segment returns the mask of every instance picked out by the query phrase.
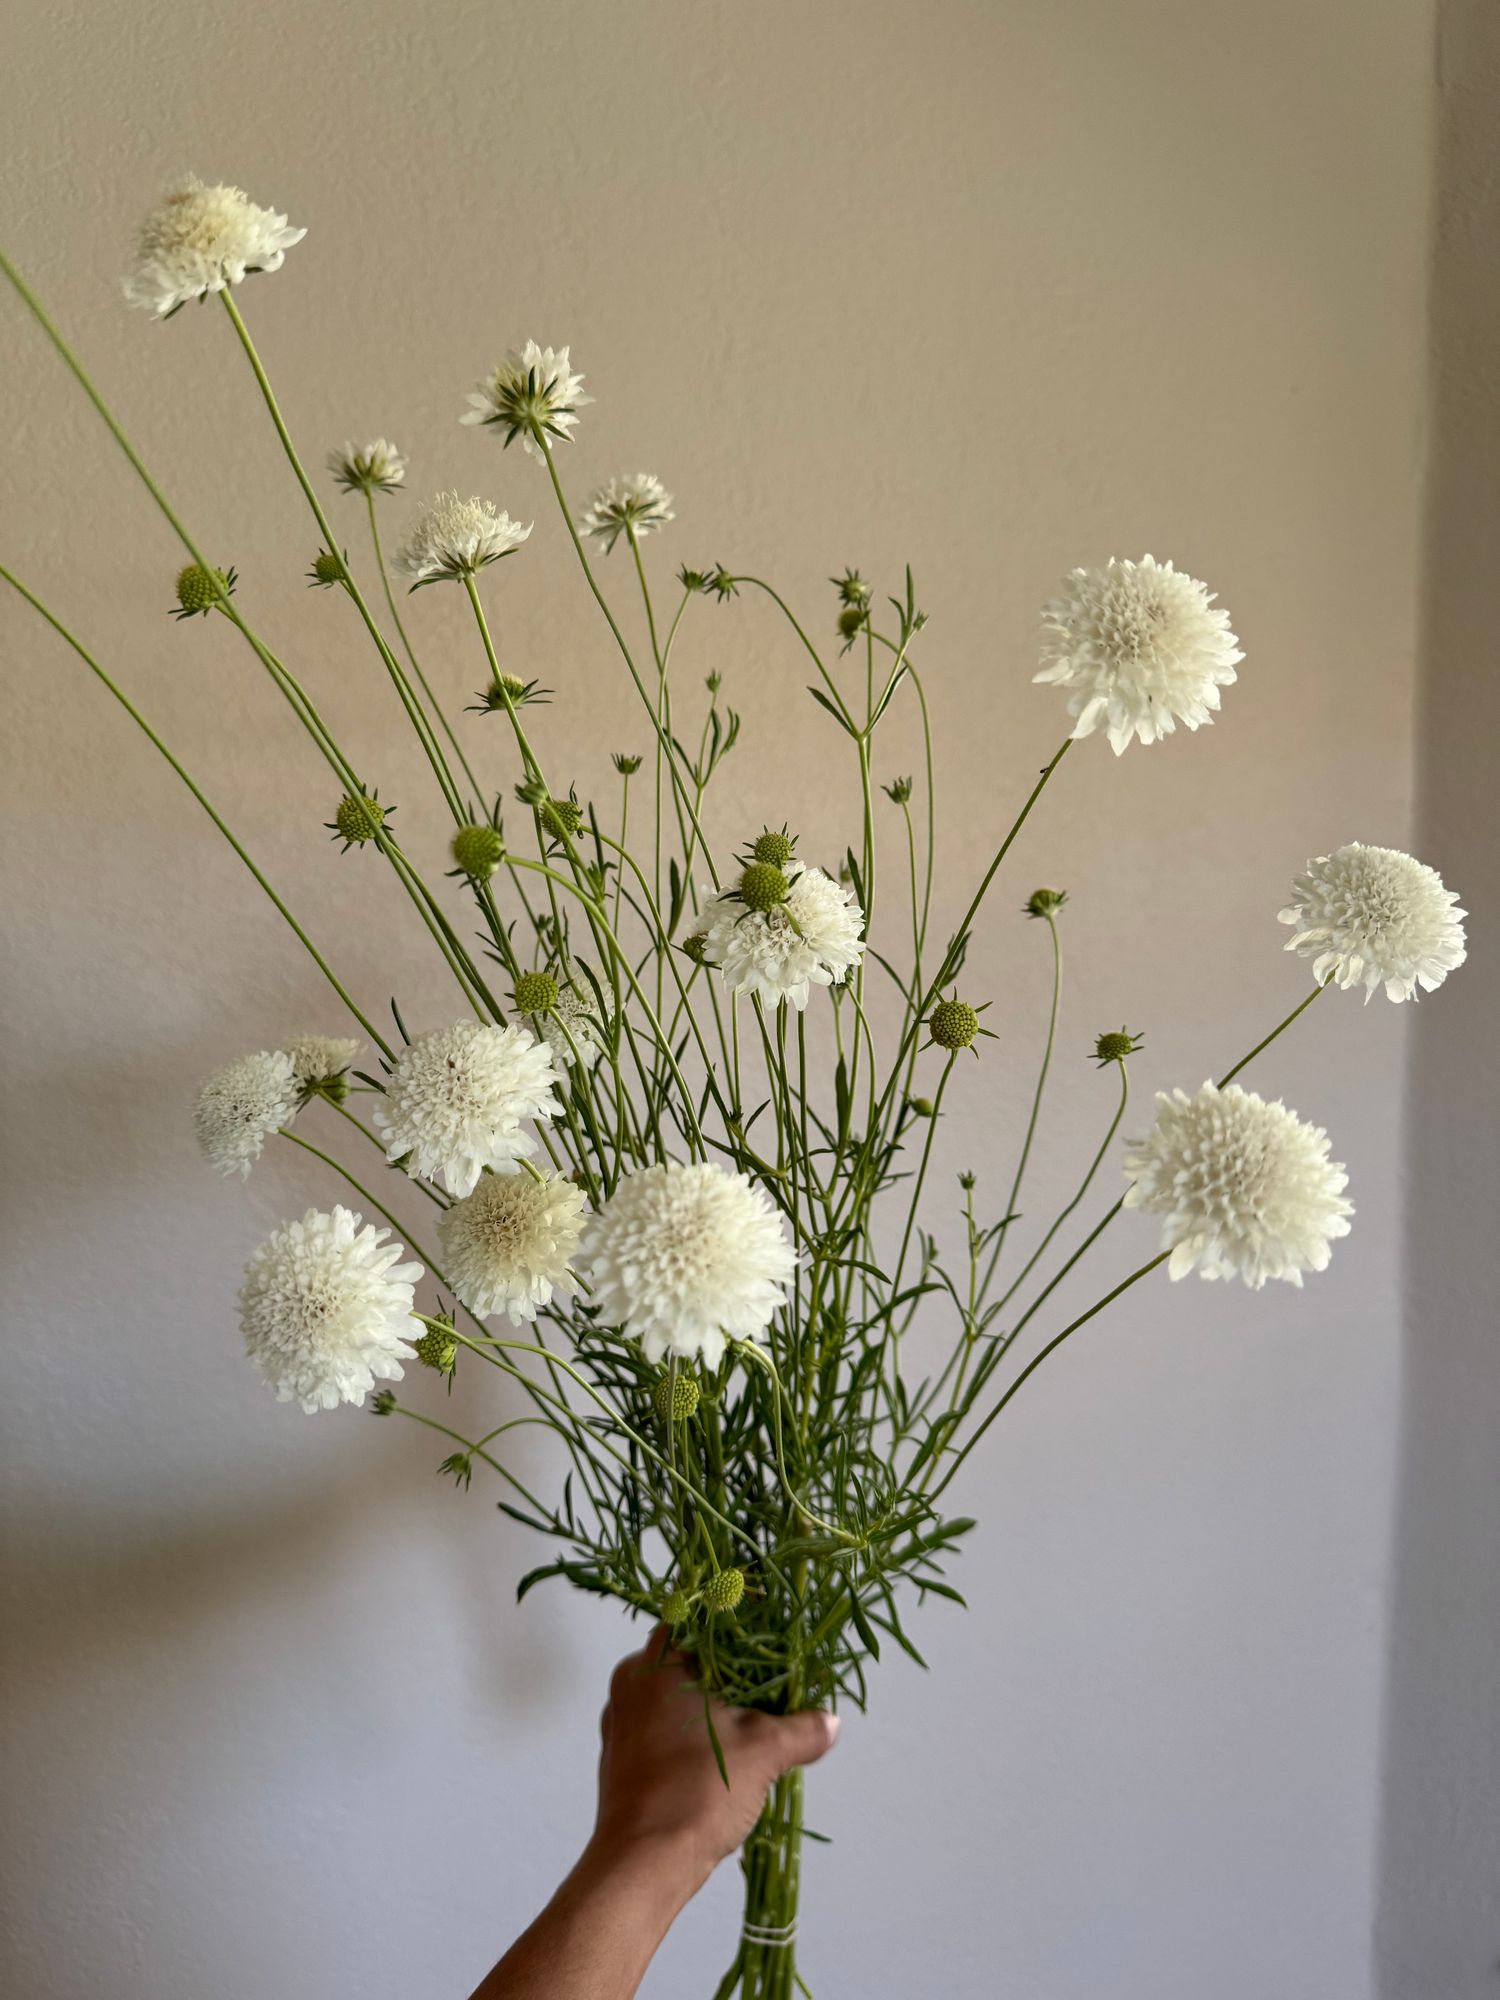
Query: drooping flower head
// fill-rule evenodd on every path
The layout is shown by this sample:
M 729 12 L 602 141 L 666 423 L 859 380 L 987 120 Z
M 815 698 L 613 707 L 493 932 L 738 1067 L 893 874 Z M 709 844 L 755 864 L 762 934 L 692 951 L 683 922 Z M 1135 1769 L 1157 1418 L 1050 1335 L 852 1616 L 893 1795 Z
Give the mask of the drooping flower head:
M 1327 1132 L 1303 1121 L 1280 1101 L 1270 1102 L 1233 1084 L 1223 1089 L 1208 1082 L 1192 1097 L 1180 1090 L 1157 1094 L 1157 1118 L 1151 1131 L 1127 1150 L 1123 1164 L 1133 1180 L 1124 1202 L 1163 1217 L 1162 1246 L 1170 1250 L 1169 1273 L 1175 1281 L 1196 1267 L 1205 1279 L 1239 1277 L 1254 1290 L 1269 1279 L 1281 1279 L 1300 1287 L 1304 1270 L 1322 1271 L 1329 1262 L 1333 1240 L 1348 1234 L 1352 1204 L 1342 1197 L 1348 1178 L 1341 1164 L 1330 1161 Z
M 438 1223 L 445 1270 L 461 1301 L 480 1318 L 505 1313 L 514 1326 L 532 1320 L 556 1291 L 569 1296 L 574 1288 L 568 1266 L 579 1241 L 587 1206 L 584 1192 L 567 1179 L 550 1177 L 539 1181 L 524 1173 L 482 1175 L 472 1192 L 451 1207 Z
M 1313 976 L 1320 984 L 1331 979 L 1343 989 L 1363 983 L 1367 1000 L 1380 984 L 1394 1003 L 1417 998 L 1417 988 L 1433 991 L 1466 959 L 1465 912 L 1436 871 L 1398 850 L 1352 843 L 1310 861 L 1293 882 L 1293 901 L 1278 913 L 1279 921 L 1296 930 L 1285 949 L 1313 959 Z
M 301 1094 L 292 1059 L 284 1050 L 249 1054 L 212 1072 L 201 1084 L 194 1107 L 194 1128 L 200 1148 L 214 1169 L 222 1175 L 247 1178 L 254 1162 L 260 1158 L 266 1138 L 294 1117 Z
M 552 1091 L 557 1079 L 550 1050 L 524 1029 L 466 1021 L 416 1037 L 404 1050 L 373 1115 L 390 1159 L 414 1176 L 440 1177 L 451 1194 L 469 1194 L 484 1169 L 511 1172 L 519 1159 L 535 1150 L 535 1136 L 521 1127 L 524 1119 L 550 1118 L 561 1109 Z
M 668 1352 L 715 1367 L 722 1357 L 725 1339 L 758 1340 L 781 1302 L 796 1261 L 781 1218 L 764 1191 L 742 1175 L 709 1163 L 652 1165 L 626 1176 L 586 1227 L 579 1254 L 601 1322 L 640 1340 L 646 1359 L 658 1363 Z
M 631 531 L 638 538 L 657 530 L 674 519 L 671 496 L 658 478 L 645 472 L 616 478 L 595 493 L 578 523 L 581 533 L 599 542 L 607 555 L 621 535 Z
M 306 229 L 289 227 L 286 216 L 258 207 L 238 188 L 222 184 L 209 185 L 188 174 L 142 223 L 136 254 L 122 284 L 127 302 L 164 318 L 189 301 L 236 285 L 250 272 L 278 270 L 286 249 L 303 239 Z
M 357 1055 L 361 1045 L 358 1039 L 307 1034 L 293 1037 L 282 1045 L 283 1052 L 290 1058 L 302 1101 L 315 1093 L 330 1095 L 340 1102 L 347 1091 L 346 1073 Z
M 281 1401 L 298 1400 L 305 1412 L 362 1401 L 376 1379 L 399 1380 L 420 1326 L 412 1317 L 415 1285 L 424 1274 L 420 1263 L 401 1264 L 402 1245 L 385 1241 L 390 1231 L 363 1224 L 359 1215 L 337 1205 L 330 1214 L 314 1210 L 276 1230 L 251 1257 L 239 1297 L 241 1324 L 249 1357 Z
M 1104 569 L 1075 568 L 1064 581 L 1062 594 L 1043 608 L 1043 666 L 1033 680 L 1067 687 L 1075 739 L 1103 729 L 1118 756 L 1134 737 L 1147 744 L 1173 732 L 1179 722 L 1192 731 L 1211 721 L 1220 704 L 1220 688 L 1236 681 L 1236 665 L 1243 657 L 1225 611 L 1213 609 L 1215 598 L 1202 583 L 1147 555 L 1139 562 L 1112 559 Z
M 863 914 L 852 892 L 814 866 L 786 873 L 784 895 L 768 908 L 754 908 L 734 889 L 714 897 L 705 905 L 702 961 L 720 968 L 730 991 L 759 995 L 774 1005 L 784 999 L 798 1011 L 806 1007 L 812 985 L 828 986 L 861 963 Z M 759 902 L 763 885 L 758 877 L 751 890 Z
M 462 498 L 455 492 L 444 492 L 420 506 L 405 543 L 395 553 L 392 566 L 416 588 L 442 580 L 461 580 L 516 550 L 532 533 L 532 524 L 522 525 L 481 497 Z
M 460 417 L 463 424 L 496 426 L 503 431 L 506 447 L 519 436 L 526 452 L 540 456 L 539 434 L 558 442 L 568 441 L 577 421 L 577 411 L 595 400 L 582 391 L 583 376 L 570 368 L 570 348 L 543 348 L 529 339 L 519 352 L 511 350 L 467 399 L 472 407 Z
M 404 483 L 407 460 L 394 444 L 381 437 L 361 445 L 348 441 L 328 453 L 327 464 L 339 485 L 350 491 L 370 492 L 395 490 Z

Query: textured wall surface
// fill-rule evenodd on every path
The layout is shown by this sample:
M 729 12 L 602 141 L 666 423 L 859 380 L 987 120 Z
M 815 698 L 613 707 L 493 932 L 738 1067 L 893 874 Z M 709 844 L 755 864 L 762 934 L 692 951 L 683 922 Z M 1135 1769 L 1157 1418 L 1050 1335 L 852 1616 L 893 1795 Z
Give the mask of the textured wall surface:
M 909 559 L 933 623 L 922 644 L 942 756 L 939 899 L 949 921 L 1062 729 L 1057 695 L 1032 686 L 1037 608 L 1069 565 L 1150 550 L 1212 580 L 1248 652 L 1219 727 L 1115 760 L 1097 740 L 1075 750 L 996 894 L 968 976 L 999 1029 L 945 1138 L 944 1168 L 973 1163 L 997 1202 L 1039 1049 L 1047 967 L 1018 904 L 1038 880 L 1070 888 L 1062 1052 L 1034 1200 L 1068 1189 L 1107 1119 L 1107 1086 L 1083 1058 L 1099 1028 L 1143 1028 L 1137 1095 L 1225 1067 L 1305 990 L 1273 917 L 1302 859 L 1351 838 L 1409 844 L 1418 635 L 1432 9 L 1409 0 L 1129 0 L 851 7 L 497 4 L 99 8 L 21 0 L 6 25 L 6 234 L 181 509 L 428 855 L 442 823 L 345 606 L 302 586 L 315 539 L 217 307 L 152 326 L 114 293 L 137 216 L 184 165 L 289 210 L 309 236 L 242 299 L 304 452 L 383 430 L 412 454 L 414 487 L 486 492 L 539 527 L 493 592 L 507 661 L 557 690 L 538 746 L 587 793 L 612 797 L 611 750 L 644 748 L 642 728 L 534 465 L 455 423 L 470 382 L 510 343 L 569 340 L 597 398 L 564 462 L 573 490 L 644 464 L 673 488 L 680 516 L 652 556 L 768 571 L 821 633 L 846 561 L 894 589 Z M 6 689 L 6 1205 L 10 1619 L 7 1989 L 32 2000 L 307 2000 L 461 1995 L 549 1890 L 587 1827 L 601 1681 L 631 1633 L 611 1609 L 545 1592 L 512 1607 L 531 1548 L 478 1491 L 455 1496 L 415 1431 L 276 1407 L 239 1357 L 231 1303 L 243 1257 L 272 1223 L 337 1191 L 300 1160 L 269 1159 L 245 1188 L 214 1180 L 195 1155 L 186 1107 L 204 1069 L 298 1028 L 339 1026 L 315 971 L 153 751 L 23 606 L 0 598 Z M 935 1608 L 921 1630 L 933 1673 L 893 1663 L 813 1786 L 805 1967 L 819 1998 L 923 1992 L 1049 2000 L 1367 2000 L 1371 1974 L 1401 1349 L 1400 1078 L 1409 1035 L 1430 1051 L 1482 1004 L 1479 983 L 1407 1010 L 1330 995 L 1250 1077 L 1331 1129 L 1360 1213 L 1329 1272 L 1299 1293 L 1153 1283 L 1067 1350 L 1009 1411 L 961 1492 L 983 1523 L 963 1567 L 971 1614 Z M 0 546 L 159 722 L 372 1010 L 398 985 L 413 1024 L 452 1013 L 415 926 L 373 867 L 328 845 L 323 770 L 228 629 L 166 617 L 179 552 L 15 302 L 2 299 Z M 842 851 L 857 799 L 785 630 L 749 601 L 692 607 L 680 644 L 685 688 L 716 667 L 746 725 L 714 817 L 721 841 L 790 816 L 812 854 Z M 736 1918 L 729 1870 L 683 1920 L 646 1989 L 706 1994 Z M 454 593 L 423 592 L 413 626 L 455 708 L 484 676 Z M 1057 1301 L 1059 1326 L 1155 1247 L 1131 1220 Z M 1441 810 L 1447 765 L 1431 765 L 1424 853 L 1463 888 L 1471 830 Z M 916 761 L 908 716 L 876 776 Z M 468 720 L 500 783 L 514 776 L 484 724 Z

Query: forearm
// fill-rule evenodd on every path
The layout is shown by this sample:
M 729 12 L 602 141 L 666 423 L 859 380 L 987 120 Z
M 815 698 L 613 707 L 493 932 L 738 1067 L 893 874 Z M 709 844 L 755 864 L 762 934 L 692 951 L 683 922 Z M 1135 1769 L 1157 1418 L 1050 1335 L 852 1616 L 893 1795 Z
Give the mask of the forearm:
M 701 1870 L 687 1857 L 658 1846 L 611 1847 L 595 1839 L 544 1910 L 478 1988 L 471 2000 L 632 2000 L 654 1954 L 681 1909 L 701 1885 Z

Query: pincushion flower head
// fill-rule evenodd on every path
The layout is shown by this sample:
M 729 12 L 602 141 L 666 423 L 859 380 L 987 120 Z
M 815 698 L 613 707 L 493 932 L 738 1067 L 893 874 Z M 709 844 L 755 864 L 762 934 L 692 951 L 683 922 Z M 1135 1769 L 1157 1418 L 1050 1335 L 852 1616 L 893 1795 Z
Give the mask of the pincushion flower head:
M 581 389 L 584 377 L 571 369 L 569 347 L 543 348 L 529 339 L 519 351 L 511 350 L 467 399 L 472 407 L 460 417 L 463 424 L 496 426 L 503 431 L 506 447 L 519 436 L 526 452 L 541 456 L 540 436 L 566 443 L 577 423 L 577 410 L 595 400 Z
M 385 438 L 378 438 L 361 445 L 348 441 L 328 454 L 327 464 L 338 484 L 350 491 L 369 492 L 394 490 L 404 483 L 407 461 L 397 447 Z
M 559 1070 L 574 1064 L 592 1073 L 605 1049 L 615 1013 L 612 993 L 601 981 L 598 993 L 575 962 L 560 966 L 542 1005 L 532 1015 L 535 1031 L 548 1043 Z M 518 983 L 516 1005 L 521 1006 L 527 995 Z
M 314 1210 L 276 1230 L 251 1257 L 239 1297 L 241 1324 L 248 1354 L 280 1401 L 298 1400 L 305 1412 L 361 1401 L 377 1379 L 400 1379 L 419 1325 L 412 1317 L 415 1284 L 424 1274 L 420 1263 L 400 1263 L 402 1245 L 385 1241 L 390 1231 L 363 1224 L 359 1215 L 337 1205 L 330 1214 Z
M 1281 1279 L 1300 1287 L 1304 1270 L 1322 1271 L 1329 1262 L 1332 1241 L 1347 1234 L 1353 1207 L 1342 1195 L 1348 1179 L 1341 1164 L 1330 1161 L 1327 1132 L 1304 1121 L 1281 1102 L 1269 1102 L 1232 1084 L 1223 1089 L 1207 1082 L 1193 1097 L 1180 1090 L 1157 1094 L 1157 1116 L 1152 1131 L 1126 1151 L 1124 1166 L 1133 1179 L 1124 1203 L 1163 1217 L 1162 1248 L 1170 1250 L 1169 1273 L 1176 1280 L 1196 1268 L 1205 1279 L 1238 1277 L 1257 1291 L 1269 1279 Z
M 408 580 L 413 589 L 442 580 L 462 580 L 516 550 L 532 534 L 532 524 L 522 525 L 481 497 L 462 498 L 455 492 L 444 492 L 420 506 L 405 542 L 393 556 L 393 567 Z
M 180 181 L 142 224 L 136 254 L 122 284 L 127 302 L 164 318 L 188 302 L 239 283 L 251 272 L 279 269 L 286 249 L 303 239 L 306 229 L 288 226 L 287 216 L 257 206 L 238 188 L 222 184 L 207 185 L 192 174 Z
M 1309 861 L 1293 883 L 1292 902 L 1278 913 L 1279 921 L 1295 928 L 1286 949 L 1313 959 L 1313 978 L 1347 988 L 1363 983 L 1367 1000 L 1380 984 L 1394 1003 L 1417 998 L 1417 988 L 1432 991 L 1466 959 L 1465 913 L 1436 871 L 1398 850 L 1352 843 Z
M 1148 555 L 1139 562 L 1112 559 L 1104 569 L 1075 568 L 1065 580 L 1061 595 L 1044 607 L 1043 666 L 1033 680 L 1068 688 L 1075 739 L 1103 730 L 1118 756 L 1134 737 L 1145 745 L 1173 732 L 1179 722 L 1192 731 L 1209 722 L 1220 705 L 1220 688 L 1233 683 L 1242 654 L 1224 611 L 1214 609 L 1214 597 L 1203 584 Z
M 742 1175 L 710 1163 L 673 1163 L 652 1165 L 624 1177 L 606 1204 L 588 1223 L 578 1253 L 600 1321 L 639 1340 L 648 1361 L 659 1362 L 669 1353 L 717 1366 L 727 1338 L 748 1341 L 759 1338 L 782 1301 L 796 1261 L 781 1218 L 764 1191 Z
M 795 1010 L 806 1008 L 812 985 L 828 986 L 861 963 L 863 913 L 851 891 L 814 866 L 783 872 L 757 862 L 747 869 L 740 888 L 728 890 L 710 900 L 703 911 L 704 939 L 701 952 L 703 962 L 719 967 L 731 992 L 757 994 L 774 1005 L 785 999 Z M 770 875 L 781 876 L 780 889 L 772 900 Z
M 266 1138 L 294 1117 L 302 1094 L 292 1057 L 283 1050 L 251 1053 L 212 1072 L 200 1086 L 193 1113 L 197 1142 L 208 1161 L 221 1175 L 247 1178 L 253 1163 L 260 1158 Z
M 569 1265 L 582 1231 L 587 1205 L 583 1191 L 568 1179 L 550 1176 L 539 1181 L 524 1172 L 504 1175 L 483 1174 L 470 1194 L 454 1204 L 438 1222 L 445 1272 L 463 1304 L 480 1317 L 504 1313 L 514 1326 L 532 1320 L 555 1292 L 570 1295 L 574 1290 Z
M 405 1047 L 373 1116 L 390 1160 L 414 1176 L 442 1179 L 450 1194 L 469 1194 L 485 1168 L 507 1172 L 536 1146 L 535 1134 L 523 1129 L 522 1120 L 552 1117 L 561 1109 L 552 1091 L 557 1079 L 550 1050 L 525 1029 L 466 1021 L 418 1036 Z
M 611 552 L 621 534 L 630 533 L 637 538 L 657 530 L 674 519 L 671 496 L 658 478 L 648 473 L 639 473 L 613 479 L 595 493 L 578 523 L 581 533 L 600 543 L 605 553 Z
M 358 1054 L 361 1045 L 358 1039 L 307 1034 L 293 1037 L 282 1045 L 283 1052 L 290 1058 L 302 1102 L 316 1093 L 328 1094 L 340 1102 L 347 1091 L 346 1073 Z

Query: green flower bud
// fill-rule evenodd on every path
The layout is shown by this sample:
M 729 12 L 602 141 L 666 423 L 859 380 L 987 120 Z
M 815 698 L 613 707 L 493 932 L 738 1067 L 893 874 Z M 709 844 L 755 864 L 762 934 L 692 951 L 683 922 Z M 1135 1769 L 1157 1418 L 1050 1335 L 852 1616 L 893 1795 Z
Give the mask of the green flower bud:
M 330 823 L 331 829 L 345 841 L 346 851 L 349 845 L 362 844 L 376 837 L 384 821 L 387 810 L 373 795 L 346 794 L 337 808 L 334 822 Z
M 1049 888 L 1040 888 L 1034 891 L 1024 906 L 1024 912 L 1033 918 L 1046 918 L 1055 915 L 1067 901 L 1067 892 Z
M 704 954 L 707 942 L 707 933 L 701 931 L 693 934 L 684 940 L 681 948 L 685 955 L 696 964 L 704 963 Z
M 714 1614 L 731 1612 L 744 1596 L 746 1586 L 744 1573 L 736 1567 L 718 1571 L 705 1580 L 702 1590 L 702 1596 L 705 1607 Z
M 691 1600 L 685 1591 L 679 1588 L 673 1590 L 664 1600 L 661 1606 L 661 1615 L 664 1622 L 674 1627 L 686 1624 L 691 1616 Z
M 453 1478 L 455 1484 L 467 1490 L 471 1484 L 473 1469 L 472 1459 L 466 1451 L 452 1454 L 439 1465 L 438 1470 L 439 1475 Z
M 197 564 L 189 564 L 180 571 L 176 580 L 175 591 L 179 609 L 172 614 L 180 619 L 207 614 L 234 591 L 235 572 L 232 568 L 227 571 L 205 568 Z
M 937 1046 L 952 1051 L 962 1050 L 971 1046 L 979 1032 L 980 1025 L 977 1011 L 971 1006 L 954 998 L 940 1003 L 933 1011 L 928 1022 L 929 1033 Z
M 700 1386 L 695 1378 L 678 1372 L 675 1376 L 664 1376 L 657 1383 L 653 1391 L 653 1408 L 658 1419 L 663 1425 L 691 1419 L 696 1412 L 700 1399 Z
M 795 849 L 795 838 L 788 836 L 784 828 L 780 833 L 766 829 L 754 842 L 751 850 L 754 862 L 767 865 L 782 871 L 792 859 Z
M 1097 1037 L 1094 1050 L 1094 1058 L 1102 1067 L 1114 1062 L 1120 1062 L 1133 1053 L 1142 1045 L 1143 1037 L 1122 1028 L 1119 1032 L 1102 1033 Z
M 846 568 L 843 578 L 829 578 L 838 592 L 841 603 L 847 607 L 863 609 L 868 607 L 872 594 L 871 587 L 851 568 Z
M 557 979 L 543 970 L 519 974 L 515 984 L 514 999 L 518 1011 L 534 1015 L 544 1015 L 550 1013 L 557 1003 L 559 991 Z
M 902 805 L 908 803 L 912 795 L 913 781 L 909 775 L 895 779 L 890 785 L 884 787 L 886 794 L 895 804 Z
M 309 573 L 309 582 L 316 587 L 330 587 L 343 581 L 346 572 L 344 561 L 338 554 L 321 550 L 316 557 Z
M 850 605 L 838 613 L 837 628 L 840 636 L 850 643 L 868 624 L 868 611 L 864 608 Z
M 459 869 L 473 880 L 484 881 L 492 875 L 504 857 L 505 849 L 502 837 L 495 827 L 482 823 L 461 827 L 451 841 L 451 853 Z
M 415 1355 L 420 1364 L 432 1369 L 446 1377 L 451 1377 L 455 1371 L 458 1347 L 451 1321 L 439 1323 L 427 1328 L 415 1344 Z
M 922 1119 L 931 1118 L 934 1114 L 934 1105 L 931 1099 L 923 1097 L 915 1097 L 908 1100 L 910 1110 L 915 1117 Z
M 370 1398 L 369 1407 L 371 1414 L 378 1416 L 387 1416 L 395 1410 L 397 1401 L 395 1394 L 388 1388 L 383 1387 L 375 1392 Z
M 785 901 L 789 888 L 788 880 L 780 867 L 756 860 L 743 871 L 738 888 L 739 897 L 749 909 L 763 913 L 775 908 Z
M 542 824 L 553 837 L 559 839 L 576 835 L 582 823 L 583 816 L 582 809 L 575 799 L 567 798 L 559 799 L 549 797 L 538 808 Z
M 958 1175 L 960 1188 L 967 1192 L 972 1191 L 976 1185 L 977 1175 L 971 1170 L 965 1170 Z
M 626 777 L 636 774 L 640 769 L 642 760 L 640 756 L 621 753 L 614 753 L 612 760 L 617 772 Z

